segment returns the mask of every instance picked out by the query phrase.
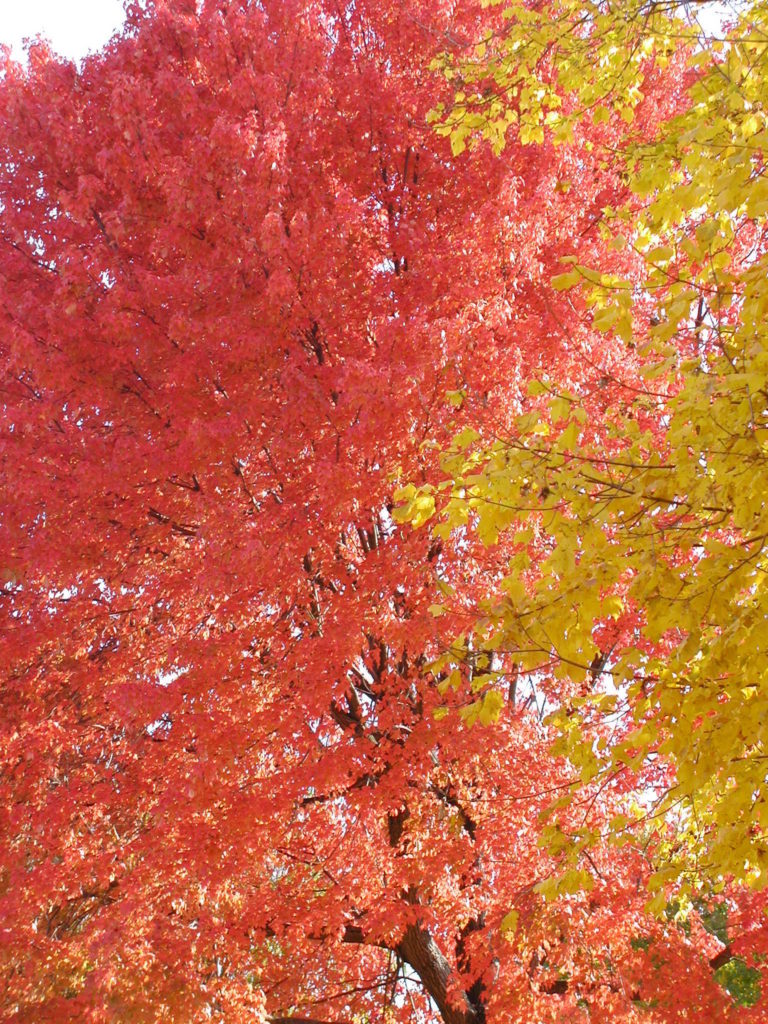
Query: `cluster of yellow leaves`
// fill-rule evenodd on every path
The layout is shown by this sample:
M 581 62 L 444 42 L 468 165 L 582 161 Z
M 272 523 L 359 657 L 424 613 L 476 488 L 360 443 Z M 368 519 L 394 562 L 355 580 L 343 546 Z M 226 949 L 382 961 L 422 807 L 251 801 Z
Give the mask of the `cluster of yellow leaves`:
M 599 124 L 616 112 L 626 124 L 631 124 L 642 95 L 643 65 L 652 52 L 657 63 L 665 63 L 679 45 L 681 27 L 670 13 L 676 5 L 649 3 L 645 0 L 551 0 L 543 5 L 531 5 L 523 0 L 486 0 L 486 7 L 503 6 L 504 32 L 489 31 L 470 54 L 457 61 L 448 57 L 435 61 L 458 86 L 451 109 L 439 108 L 432 113 L 438 133 L 449 137 L 454 156 L 460 153 L 480 135 L 488 139 L 498 154 L 504 147 L 508 131 L 513 128 L 523 144 L 543 143 L 547 131 L 558 143 L 571 140 L 574 123 L 587 115 Z
M 576 394 L 558 394 L 546 402 L 547 382 L 532 386 L 536 409 L 519 418 L 516 436 L 483 448 L 472 433 L 458 438 L 442 458 L 443 484 L 409 492 L 403 516 L 421 524 L 437 507 L 437 534 L 473 528 L 487 545 L 504 536 L 512 551 L 500 596 L 484 606 L 476 641 L 483 649 L 511 651 L 522 669 L 533 672 L 556 659 L 561 678 L 590 681 L 596 662 L 607 657 L 594 640 L 606 623 L 623 615 L 633 624 L 606 662 L 615 693 L 586 692 L 552 716 L 561 729 L 557 750 L 567 755 L 588 783 L 662 758 L 676 767 L 676 783 L 658 806 L 659 820 L 674 813 L 679 836 L 666 847 L 667 862 L 656 877 L 658 910 L 664 904 L 663 883 L 695 876 L 717 885 L 727 876 L 768 886 L 768 450 L 768 9 L 756 3 L 721 42 L 686 50 L 693 77 L 687 109 L 665 123 L 656 142 L 639 144 L 628 134 L 614 153 L 642 210 L 608 211 L 602 229 L 616 251 L 630 245 L 646 259 L 646 280 L 627 282 L 577 260 L 551 283 L 557 289 L 578 288 L 595 330 L 614 333 L 642 353 L 648 389 L 609 414 L 596 437 Z M 439 125 L 457 152 L 472 132 L 485 134 L 500 151 L 509 123 L 517 123 L 522 141 L 567 140 L 575 117 L 620 115 L 627 124 L 642 89 L 642 59 L 652 52 L 664 61 L 687 28 L 665 5 L 555 2 L 542 15 L 521 3 L 507 6 L 508 33 L 485 62 L 482 49 L 471 63 L 449 72 L 468 82 L 492 79 L 497 89 L 472 105 L 462 91 Z M 624 717 L 627 725 L 618 742 L 587 742 L 583 722 L 597 713 Z M 618 818 L 612 841 L 624 842 L 628 822 Z M 576 99 L 565 113 L 561 97 L 568 92 Z

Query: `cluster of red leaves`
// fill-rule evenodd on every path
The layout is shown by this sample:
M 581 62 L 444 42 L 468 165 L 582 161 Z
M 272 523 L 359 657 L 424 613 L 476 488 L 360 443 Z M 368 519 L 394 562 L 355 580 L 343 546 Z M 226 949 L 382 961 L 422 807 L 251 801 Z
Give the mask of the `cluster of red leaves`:
M 463 1021 L 635 1020 L 735 1019 L 741 1012 L 712 977 L 713 939 L 643 915 L 646 856 L 632 845 L 594 862 L 595 890 L 545 906 L 533 888 L 551 869 L 537 845 L 540 811 L 569 779 L 531 707 L 512 700 L 493 730 L 467 729 L 432 712 L 443 700 L 421 668 L 441 647 L 429 606 L 436 565 L 473 600 L 494 572 L 494 560 L 396 529 L 388 513 L 395 474 L 429 474 L 433 442 L 446 442 L 467 415 L 492 437 L 519 411 L 528 379 L 545 372 L 606 402 L 617 368 L 633 373 L 627 354 L 587 329 L 569 303 L 545 284 L 575 240 L 599 250 L 598 211 L 622 190 L 581 138 L 563 150 L 510 146 L 500 160 L 482 148 L 454 159 L 424 119 L 448 86 L 427 68 L 437 52 L 464 44 L 490 16 L 473 2 L 285 0 L 160 0 L 131 10 L 124 35 L 78 70 L 36 45 L 25 68 L 6 61 L 0 91 L 0 236 L 2 401 L 0 545 L 3 689 L 0 740 L 0 965 L 4 1021 L 246 1021 L 274 1016 Z M 746 949 L 760 952 L 754 908 L 740 924 Z M 659 83 L 659 103 L 675 102 L 677 83 Z M 499 927 L 511 909 L 520 915 L 514 936 Z M 455 390 L 466 393 L 464 410 L 445 400 Z

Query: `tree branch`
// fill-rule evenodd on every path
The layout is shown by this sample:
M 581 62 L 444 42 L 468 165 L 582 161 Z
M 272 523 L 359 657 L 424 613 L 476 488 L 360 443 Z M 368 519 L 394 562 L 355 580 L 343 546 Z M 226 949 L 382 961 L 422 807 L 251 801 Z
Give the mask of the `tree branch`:
M 417 924 L 408 927 L 397 947 L 396 951 L 417 973 L 426 990 L 437 1006 L 445 1024 L 482 1024 L 485 1018 L 481 1007 L 477 1007 L 472 1004 L 466 993 L 462 992 L 461 997 L 455 1002 L 449 1000 L 447 990 L 452 968 L 428 931 Z

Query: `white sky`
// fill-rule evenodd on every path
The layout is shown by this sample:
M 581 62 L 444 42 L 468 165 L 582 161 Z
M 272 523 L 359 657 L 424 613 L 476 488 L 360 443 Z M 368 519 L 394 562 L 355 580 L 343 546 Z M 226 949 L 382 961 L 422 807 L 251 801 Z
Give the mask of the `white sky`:
M 0 0 L 0 42 L 11 46 L 13 56 L 17 59 L 24 59 L 23 38 L 42 35 L 49 41 L 56 52 L 71 59 L 78 59 L 103 46 L 122 25 L 124 20 L 122 0 Z

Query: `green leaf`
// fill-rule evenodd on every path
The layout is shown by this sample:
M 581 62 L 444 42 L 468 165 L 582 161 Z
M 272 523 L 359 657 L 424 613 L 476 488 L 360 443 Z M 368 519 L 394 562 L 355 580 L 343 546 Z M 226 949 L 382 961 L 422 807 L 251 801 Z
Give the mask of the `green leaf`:
M 708 933 L 713 935 L 724 945 L 728 945 L 728 912 L 726 902 L 714 903 L 708 906 L 704 901 L 696 901 L 694 905 L 700 917 L 702 925 Z
M 761 998 L 760 972 L 753 968 L 748 967 L 743 959 L 736 957 L 727 962 L 714 972 L 714 978 L 728 993 L 737 1004 L 746 1007 L 754 1006 Z

